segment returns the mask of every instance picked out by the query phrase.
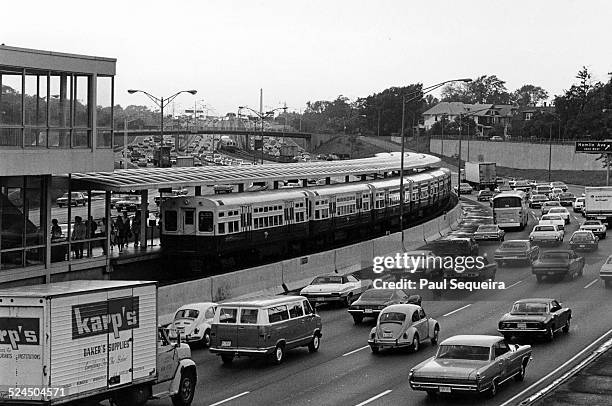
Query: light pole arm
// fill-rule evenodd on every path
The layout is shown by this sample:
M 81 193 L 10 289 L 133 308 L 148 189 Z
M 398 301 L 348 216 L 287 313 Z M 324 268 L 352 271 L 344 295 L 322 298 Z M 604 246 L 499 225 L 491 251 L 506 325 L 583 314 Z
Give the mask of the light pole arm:
M 145 91 L 141 90 L 137 90 L 133 92 L 132 91 L 128 91 L 132 93 L 137 93 L 139 92 L 144 94 L 150 98 L 153 101 L 161 108 L 162 101 L 161 99 L 156 97 Z

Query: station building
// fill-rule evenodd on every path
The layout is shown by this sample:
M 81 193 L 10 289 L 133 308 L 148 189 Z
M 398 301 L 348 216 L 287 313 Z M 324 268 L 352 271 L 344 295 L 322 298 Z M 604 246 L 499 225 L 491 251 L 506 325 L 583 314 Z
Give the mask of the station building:
M 70 190 L 70 173 L 113 172 L 113 112 L 115 59 L 19 48 L 1 45 L 0 53 L 0 285 L 41 283 L 70 278 L 71 270 L 106 269 L 109 263 L 107 254 L 109 236 L 89 228 L 93 204 L 102 207 L 103 218 L 96 219 L 101 229 L 108 229 L 107 224 L 99 223 L 109 218 L 110 192 L 105 192 L 93 202 L 91 191 L 75 192 Z M 84 237 L 80 225 L 77 239 L 72 236 L 77 216 L 86 224 Z M 63 210 L 59 210 L 57 198 L 63 195 L 67 197 Z

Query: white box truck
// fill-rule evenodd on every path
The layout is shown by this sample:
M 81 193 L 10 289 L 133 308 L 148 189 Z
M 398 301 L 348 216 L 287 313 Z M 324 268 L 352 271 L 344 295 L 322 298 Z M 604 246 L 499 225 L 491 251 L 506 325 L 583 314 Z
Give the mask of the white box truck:
M 496 186 L 496 164 L 493 162 L 465 162 L 465 181 L 476 188 L 477 190 L 486 188 L 490 188 L 492 191 Z
M 171 396 L 174 405 L 190 405 L 193 399 L 197 377 L 196 370 L 188 345 L 179 341 L 173 344 L 168 338 L 167 330 L 158 328 L 157 311 L 157 282 L 79 280 L 0 290 L 0 403 L 51 405 L 69 403 L 73 405 L 89 404 L 108 399 L 119 405 L 142 405 L 152 397 Z
M 585 187 L 585 201 L 583 211 L 583 215 L 588 219 L 597 219 L 608 222 L 610 225 L 612 218 L 612 187 Z

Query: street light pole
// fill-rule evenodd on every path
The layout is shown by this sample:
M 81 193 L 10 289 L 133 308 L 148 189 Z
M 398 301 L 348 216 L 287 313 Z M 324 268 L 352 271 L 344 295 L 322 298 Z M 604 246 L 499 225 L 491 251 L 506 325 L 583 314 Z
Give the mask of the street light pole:
M 548 173 L 548 180 L 550 183 L 551 179 L 551 166 L 552 148 L 552 123 L 549 129 L 549 146 Z

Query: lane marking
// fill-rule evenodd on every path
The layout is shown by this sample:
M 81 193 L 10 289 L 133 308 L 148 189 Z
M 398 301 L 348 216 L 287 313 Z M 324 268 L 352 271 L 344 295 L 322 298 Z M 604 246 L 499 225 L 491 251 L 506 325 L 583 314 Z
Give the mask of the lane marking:
M 504 403 L 499 406 L 504 406 L 515 405 L 516 400 L 532 390 L 550 377 L 570 364 L 585 353 L 592 347 L 612 333 L 612 329 L 610 329 L 592 343 L 586 347 L 581 351 L 547 375 L 543 377 L 539 380 L 527 388 Z
M 471 304 L 469 304 L 462 307 L 452 311 L 448 313 L 443 315 L 442 317 L 445 317 L 451 315 L 464 309 L 471 306 Z
M 584 285 L 584 289 L 586 289 L 593 285 L 594 284 L 600 280 L 598 279 L 596 279 L 594 280 L 585 286 Z
M 344 357 L 360 351 L 365 349 L 369 348 L 369 345 L 367 345 L 362 347 L 361 347 L 346 353 L 342 355 Z
M 365 401 L 358 404 L 355 406 L 362 406 L 367 404 L 373 401 L 386 395 L 391 392 L 393 391 L 391 390 L 387 390 L 375 396 L 370 398 Z
M 507 289 L 508 289 L 517 285 L 523 282 L 523 280 L 521 280 L 519 281 L 514 283 L 506 288 Z
M 220 405 L 227 402 L 243 396 L 251 392 L 248 391 L 246 391 L 244 392 L 226 399 L 215 403 L 208 406 L 215 406 Z

